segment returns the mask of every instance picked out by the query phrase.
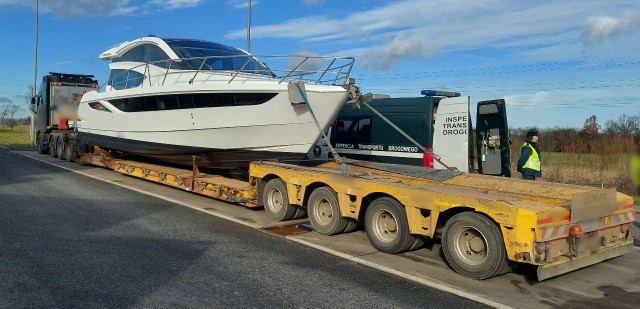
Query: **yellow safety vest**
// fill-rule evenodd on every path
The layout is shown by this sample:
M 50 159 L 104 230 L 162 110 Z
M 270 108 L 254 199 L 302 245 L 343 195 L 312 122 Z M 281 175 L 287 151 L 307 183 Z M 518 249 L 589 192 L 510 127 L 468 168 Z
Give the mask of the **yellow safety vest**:
M 637 188 L 640 188 L 640 154 L 633 154 L 630 163 L 630 171 L 632 184 Z
M 528 147 L 530 148 L 532 152 L 525 164 L 524 164 L 522 168 L 527 168 L 535 171 L 539 171 L 541 170 L 541 166 L 539 157 L 538 153 L 533 146 L 526 142 L 525 142 L 521 148 L 521 151 L 523 147 Z

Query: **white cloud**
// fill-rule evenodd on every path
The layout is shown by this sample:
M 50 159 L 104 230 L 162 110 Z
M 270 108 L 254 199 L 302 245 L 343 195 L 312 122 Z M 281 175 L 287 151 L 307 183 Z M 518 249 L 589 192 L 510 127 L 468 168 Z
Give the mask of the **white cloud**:
M 599 42 L 604 41 L 612 37 L 627 34 L 640 33 L 640 14 L 631 15 L 621 18 L 617 18 L 605 16 L 590 17 L 587 21 L 585 29 L 585 34 L 589 43 L 593 44 Z
M 226 3 L 227 6 L 230 6 L 235 9 L 243 9 L 248 8 L 249 3 L 248 0 L 228 0 Z M 253 0 L 251 3 L 253 7 L 259 4 L 260 2 L 261 1 Z
M 363 66 L 385 70 L 388 69 L 396 62 L 403 59 L 418 59 L 436 53 L 436 50 L 429 47 L 424 37 L 420 36 L 405 37 L 403 34 L 397 36 L 389 43 L 384 46 L 379 46 L 371 48 L 363 54 Z
M 599 0 L 543 1 L 534 3 L 500 0 L 479 0 L 471 2 L 460 0 L 436 0 L 426 2 L 422 0 L 399 0 L 380 6 L 372 5 L 347 14 L 313 15 L 252 28 L 252 38 L 257 39 L 285 39 L 298 40 L 309 44 L 331 41 L 333 47 L 346 50 L 359 48 L 365 41 L 370 50 L 384 48 L 378 52 L 368 52 L 368 56 L 384 57 L 376 62 L 383 67 L 394 64 L 395 59 L 389 58 L 395 54 L 400 57 L 414 58 L 437 51 L 444 53 L 485 49 L 508 49 L 513 50 L 540 49 L 537 55 L 541 57 L 551 57 L 550 50 L 560 51 L 567 47 L 572 54 L 566 57 L 581 57 L 583 52 L 572 47 L 576 43 L 582 43 L 585 22 L 594 12 L 605 11 L 612 12 L 611 5 Z M 636 19 L 628 18 L 626 22 L 605 28 L 604 33 L 617 33 L 621 31 L 631 31 Z M 245 28 L 227 33 L 227 39 L 240 39 L 246 36 Z M 638 8 L 638 3 L 634 0 L 622 0 L 621 8 Z M 397 53 L 398 44 L 406 44 L 420 50 L 413 52 L 409 49 Z M 530 53 L 528 57 L 534 57 L 537 53 Z M 400 36 L 405 39 L 396 42 Z M 634 28 L 640 30 L 640 24 Z
M 142 1 L 126 0 L 97 1 L 93 0 L 68 0 L 64 1 L 58 0 L 39 0 L 39 9 L 41 13 L 50 13 L 65 18 L 73 18 L 91 16 L 102 16 L 125 15 L 136 13 L 145 12 L 151 9 L 160 9 L 168 10 L 192 7 L 202 4 L 203 0 L 146 0 Z M 11 5 L 29 7 L 35 8 L 35 1 L 17 0 L 0 0 L 0 6 L 7 5 Z

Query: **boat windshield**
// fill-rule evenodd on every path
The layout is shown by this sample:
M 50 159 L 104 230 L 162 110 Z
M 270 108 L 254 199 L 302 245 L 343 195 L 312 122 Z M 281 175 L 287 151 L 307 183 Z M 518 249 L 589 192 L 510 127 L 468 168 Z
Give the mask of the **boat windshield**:
M 196 70 L 200 69 L 205 70 L 229 70 L 260 74 L 271 76 L 275 76 L 269 68 L 259 60 L 242 50 L 225 45 L 206 41 L 182 39 L 163 39 L 182 60 L 183 67 Z

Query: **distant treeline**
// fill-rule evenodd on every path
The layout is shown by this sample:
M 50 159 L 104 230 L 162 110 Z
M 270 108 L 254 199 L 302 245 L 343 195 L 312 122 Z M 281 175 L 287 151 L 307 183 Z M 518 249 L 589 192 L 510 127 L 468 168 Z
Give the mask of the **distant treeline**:
M 631 116 L 624 114 L 615 120 L 607 120 L 603 126 L 600 125 L 596 115 L 587 118 L 584 125 L 581 129 L 557 127 L 543 129 L 539 129 L 540 133 L 540 137 L 538 145 L 542 152 L 554 152 L 575 153 L 604 155 L 627 154 L 634 152 L 640 141 L 640 114 Z M 513 149 L 519 149 L 526 137 L 526 132 L 531 128 L 518 128 L 510 130 L 510 135 Z

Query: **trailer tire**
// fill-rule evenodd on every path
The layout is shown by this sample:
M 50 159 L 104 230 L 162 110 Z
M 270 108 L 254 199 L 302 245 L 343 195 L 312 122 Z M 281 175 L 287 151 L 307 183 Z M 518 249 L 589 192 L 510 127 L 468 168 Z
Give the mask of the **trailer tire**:
M 314 230 L 325 235 L 333 235 L 342 233 L 346 230 L 349 220 L 341 216 L 337 195 L 331 188 L 324 186 L 316 189 L 310 194 L 307 205 L 307 210 L 309 214 L 309 221 Z
M 65 145 L 63 137 L 62 136 L 58 138 L 58 139 L 56 148 L 57 156 L 60 160 L 65 160 Z
M 513 269 L 513 263 L 507 259 L 506 251 L 502 235 L 497 225 L 484 215 L 474 212 L 464 212 L 456 215 L 449 219 L 445 225 L 442 237 L 442 249 L 446 260 L 450 267 L 459 274 L 468 277 L 481 280 L 486 279 L 509 272 Z
M 369 205 L 365 214 L 365 230 L 371 244 L 378 250 L 382 252 L 396 254 L 409 250 L 413 245 L 417 236 L 410 234 L 408 223 L 404 207 L 399 202 L 392 198 L 388 197 L 383 197 L 375 200 Z
M 45 136 L 44 133 L 39 133 L 36 138 L 36 143 L 39 155 L 40 154 L 44 154 L 48 153 L 49 150 L 44 140 Z
M 268 181 L 265 185 L 263 192 L 263 203 L 265 211 L 270 218 L 279 221 L 284 221 L 292 219 L 295 215 L 298 207 L 293 206 L 289 203 L 287 190 L 284 181 L 279 178 L 275 178 Z
M 347 220 L 347 224 L 345 228 L 344 233 L 348 233 L 353 231 L 357 229 L 358 227 L 358 221 L 354 219 L 350 218 L 344 218 Z
M 307 217 L 307 210 L 302 207 L 296 207 L 296 211 L 292 219 L 300 219 L 305 217 L 306 215 Z

